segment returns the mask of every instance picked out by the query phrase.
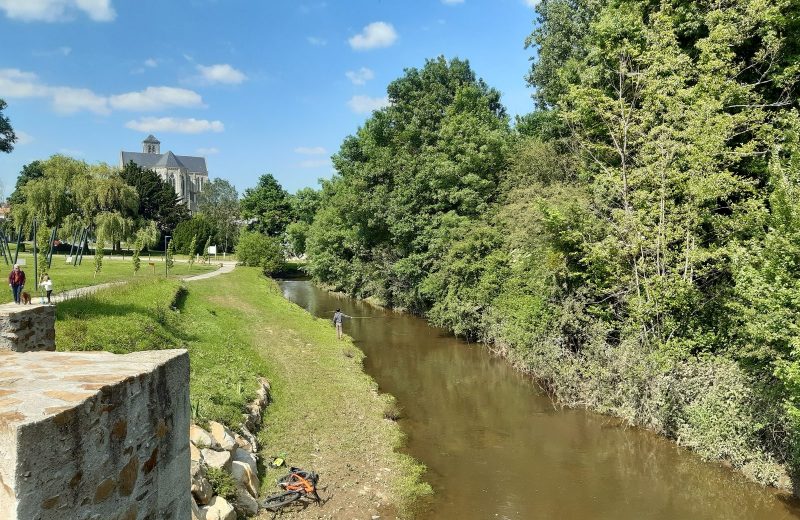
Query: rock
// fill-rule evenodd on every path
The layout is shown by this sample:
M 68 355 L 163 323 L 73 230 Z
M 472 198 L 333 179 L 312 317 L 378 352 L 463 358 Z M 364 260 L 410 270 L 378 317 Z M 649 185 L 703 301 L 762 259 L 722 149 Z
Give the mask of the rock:
M 208 467 L 220 468 L 230 472 L 231 468 L 231 461 L 232 459 L 230 451 L 217 451 L 205 448 L 200 451 L 205 462 Z
M 247 463 L 250 467 L 254 475 L 258 475 L 257 462 L 254 456 L 249 452 L 241 448 L 237 448 L 233 453 L 233 461 L 237 461 Z
M 190 442 L 189 446 L 190 450 L 190 460 L 193 462 L 198 462 L 198 463 L 202 461 L 202 456 L 199 449 L 192 443 Z
M 232 432 L 226 426 L 214 421 L 209 422 L 211 436 L 221 449 L 228 450 L 233 450 L 237 446 Z
M 194 424 L 190 425 L 190 441 L 198 448 L 215 448 L 216 446 L 212 437 L 209 433 L 200 427 Z
M 201 477 L 199 478 L 193 478 L 191 485 L 191 492 L 197 503 L 201 505 L 206 505 L 211 501 L 213 494 L 212 486 L 206 478 Z
M 191 520 L 207 520 L 205 511 L 200 508 L 197 504 L 193 498 L 191 504 Z
M 237 509 L 249 516 L 253 516 L 258 513 L 259 505 L 257 501 L 246 490 L 239 488 L 236 492 L 236 497 L 235 504 Z
M 206 520 L 236 520 L 236 513 L 232 505 L 223 498 L 219 496 L 215 496 L 205 508 Z
M 251 453 L 255 453 L 256 450 L 249 441 L 242 436 L 237 433 L 233 436 L 239 448 Z
M 258 496 L 258 481 L 257 474 L 253 472 L 247 463 L 239 461 L 233 461 L 231 469 L 231 476 L 253 496 Z

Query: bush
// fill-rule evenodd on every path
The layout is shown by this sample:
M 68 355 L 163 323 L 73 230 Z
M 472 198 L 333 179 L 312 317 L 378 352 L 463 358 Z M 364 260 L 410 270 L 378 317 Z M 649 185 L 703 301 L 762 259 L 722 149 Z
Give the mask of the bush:
M 266 236 L 258 232 L 243 230 L 240 235 L 236 250 L 238 261 L 243 265 L 261 267 L 266 275 L 271 275 L 277 273 L 284 267 L 285 261 L 283 250 L 280 241 L 276 238 Z
M 212 224 L 202 215 L 195 215 L 191 219 L 182 222 L 177 225 L 173 234 L 173 241 L 177 252 L 183 254 L 194 254 L 202 252 L 197 246 L 204 243 L 215 233 L 215 231 Z M 191 245 L 194 239 L 195 250 L 191 252 Z

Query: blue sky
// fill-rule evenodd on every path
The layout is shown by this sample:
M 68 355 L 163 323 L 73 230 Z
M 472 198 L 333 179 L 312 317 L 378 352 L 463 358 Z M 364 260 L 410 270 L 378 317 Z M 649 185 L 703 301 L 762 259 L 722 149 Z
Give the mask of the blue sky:
M 260 175 L 269 171 L 291 192 L 333 175 L 329 157 L 385 99 L 386 84 L 402 75 L 404 67 L 421 67 L 426 59 L 441 55 L 468 59 L 477 74 L 503 93 L 503 101 L 511 115 L 529 112 L 533 105 L 524 78 L 532 51 L 524 49 L 524 40 L 534 26 L 533 0 L 359 0 L 349 1 L 171 0 L 0 0 L 0 31 L 4 41 L 0 64 L 0 95 L 9 105 L 5 111 L 20 139 L 12 154 L 0 154 L 0 177 L 7 197 L 23 164 L 61 152 L 91 162 L 118 163 L 120 150 L 141 151 L 141 141 L 151 132 L 160 139 L 162 152 L 206 156 L 211 177 L 226 177 L 241 191 L 254 185 Z

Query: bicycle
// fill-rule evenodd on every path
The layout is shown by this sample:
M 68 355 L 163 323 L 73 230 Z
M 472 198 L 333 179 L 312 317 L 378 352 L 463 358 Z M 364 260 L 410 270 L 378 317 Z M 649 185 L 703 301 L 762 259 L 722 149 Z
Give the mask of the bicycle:
M 319 474 L 294 467 L 290 467 L 290 473 L 278 479 L 277 484 L 285 491 L 270 496 L 265 499 L 262 504 L 264 508 L 269 511 L 276 512 L 289 504 L 301 499 L 306 498 L 318 503 L 321 501 L 316 488 L 319 478 Z

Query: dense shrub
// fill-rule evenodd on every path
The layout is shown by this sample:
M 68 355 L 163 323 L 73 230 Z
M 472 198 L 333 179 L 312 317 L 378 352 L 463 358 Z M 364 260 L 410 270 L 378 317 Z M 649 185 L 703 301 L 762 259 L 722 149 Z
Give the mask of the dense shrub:
M 201 214 L 198 214 L 189 219 L 178 224 L 174 231 L 172 241 L 175 245 L 175 249 L 178 253 L 185 254 L 194 254 L 201 253 L 200 249 L 207 240 L 215 234 L 213 227 L 209 220 Z M 195 245 L 195 251 L 190 251 L 193 240 Z
M 255 231 L 251 231 L 243 230 L 240 234 L 236 249 L 237 258 L 240 263 L 247 266 L 261 267 L 266 275 L 272 275 L 279 272 L 285 264 L 285 260 L 281 242 L 276 238 L 267 236 Z

